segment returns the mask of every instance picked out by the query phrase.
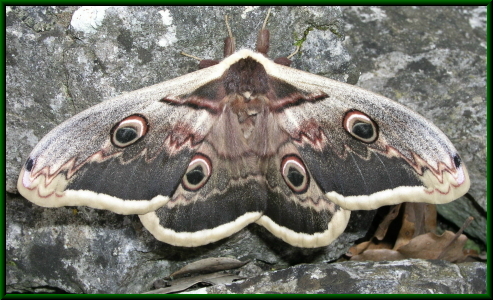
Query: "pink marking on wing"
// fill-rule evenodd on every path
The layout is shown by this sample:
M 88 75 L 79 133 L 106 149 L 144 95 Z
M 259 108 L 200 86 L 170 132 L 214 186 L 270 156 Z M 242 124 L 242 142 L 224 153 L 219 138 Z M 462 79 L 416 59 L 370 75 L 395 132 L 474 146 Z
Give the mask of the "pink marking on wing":
M 30 178 L 31 172 L 30 172 L 26 170 L 24 170 L 23 178 L 22 181 L 23 185 L 25 188 L 29 188 L 31 183 L 32 182 Z

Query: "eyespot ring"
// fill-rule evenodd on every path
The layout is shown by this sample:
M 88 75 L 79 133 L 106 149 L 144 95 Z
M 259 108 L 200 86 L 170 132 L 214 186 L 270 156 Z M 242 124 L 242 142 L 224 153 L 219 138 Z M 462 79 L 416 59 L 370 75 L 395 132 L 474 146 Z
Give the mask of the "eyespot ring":
M 125 118 L 115 125 L 110 131 L 111 141 L 114 146 L 120 148 L 124 148 L 133 144 L 134 144 L 147 134 L 149 125 L 145 117 L 139 114 L 135 114 Z
M 352 136 L 357 139 L 365 143 L 371 143 L 375 142 L 378 138 L 379 131 L 376 123 L 367 115 L 359 111 L 353 110 L 347 112 L 344 118 L 343 125 L 344 129 Z
M 186 190 L 191 191 L 195 191 L 201 188 L 206 184 L 212 173 L 212 165 L 210 159 L 206 156 L 202 154 L 196 154 L 190 162 L 185 174 L 182 179 L 182 185 Z
M 310 177 L 302 160 L 296 155 L 292 154 L 284 156 L 281 162 L 281 173 L 284 180 L 288 186 L 294 193 L 298 194 L 305 193 L 309 186 L 310 181 Z

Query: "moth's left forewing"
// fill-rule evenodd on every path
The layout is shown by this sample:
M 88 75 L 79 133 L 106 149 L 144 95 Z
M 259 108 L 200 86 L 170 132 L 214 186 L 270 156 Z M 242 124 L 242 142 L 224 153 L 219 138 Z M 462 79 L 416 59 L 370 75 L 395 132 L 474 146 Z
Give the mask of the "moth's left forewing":
M 206 136 L 215 117 L 206 110 L 190 110 L 187 106 L 175 105 L 171 101 L 178 103 L 189 94 L 210 80 L 221 76 L 223 71 L 214 66 L 178 78 L 128 93 L 105 101 L 84 111 L 62 123 L 45 136 L 32 151 L 19 176 L 18 191 L 29 200 L 41 206 L 52 207 L 83 205 L 124 214 L 139 214 L 153 211 L 166 203 L 179 182 L 198 144 Z M 115 143 L 115 133 L 120 127 L 135 127 L 135 131 L 138 135 L 134 143 Z M 123 140 L 127 139 L 123 130 Z
M 307 94 L 326 94 L 324 98 L 318 98 L 312 101 L 302 101 L 277 110 L 276 114 L 279 124 L 289 134 L 299 150 L 308 168 L 317 182 L 329 199 L 346 209 L 373 209 L 381 206 L 405 202 L 447 203 L 467 193 L 470 183 L 466 167 L 449 139 L 435 126 L 423 117 L 401 105 L 385 97 L 354 86 L 276 64 L 270 61 L 264 61 L 264 66 L 268 74 L 293 86 Z M 370 133 L 364 131 L 370 127 Z

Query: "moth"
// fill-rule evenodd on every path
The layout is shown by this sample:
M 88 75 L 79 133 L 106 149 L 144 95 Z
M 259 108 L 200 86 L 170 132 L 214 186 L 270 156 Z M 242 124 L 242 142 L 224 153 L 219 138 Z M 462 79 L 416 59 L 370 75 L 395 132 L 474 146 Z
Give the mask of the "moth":
M 291 245 L 301 247 L 319 247 L 328 245 L 344 231 L 352 210 L 367 210 L 403 202 L 447 203 L 466 193 L 470 185 L 467 169 L 453 145 L 443 133 L 428 120 L 394 101 L 364 89 L 292 68 L 288 58 L 268 59 L 269 33 L 265 26 L 260 30 L 255 52 L 246 49 L 235 52 L 235 41 L 231 34 L 225 41 L 225 57 L 222 61 L 202 60 L 198 71 L 107 100 L 80 113 L 61 124 L 44 137 L 34 149 L 22 168 L 18 181 L 18 190 L 27 199 L 43 207 L 82 206 L 108 210 L 121 214 L 138 214 L 143 224 L 158 240 L 172 245 L 192 247 L 211 243 L 229 236 L 254 222 L 265 227 L 273 234 Z

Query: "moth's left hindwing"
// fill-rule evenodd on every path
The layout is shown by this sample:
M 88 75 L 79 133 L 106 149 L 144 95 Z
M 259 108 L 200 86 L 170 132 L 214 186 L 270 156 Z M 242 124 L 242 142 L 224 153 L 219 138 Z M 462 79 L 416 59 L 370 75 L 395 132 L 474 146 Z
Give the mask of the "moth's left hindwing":
M 385 97 L 342 83 L 277 64 L 260 54 L 247 50 L 241 50 L 208 68 L 106 101 L 79 114 L 54 129 L 35 148 L 22 169 L 18 182 L 18 190 L 29 200 L 39 205 L 50 207 L 84 205 L 125 214 L 138 214 L 145 227 L 159 240 L 178 246 L 199 246 L 227 237 L 253 222 L 264 226 L 275 235 L 294 246 L 315 247 L 327 245 L 343 232 L 349 219 L 349 210 L 369 209 L 402 202 L 446 203 L 467 193 L 470 184 L 466 168 L 454 147 L 441 131 L 422 117 Z

